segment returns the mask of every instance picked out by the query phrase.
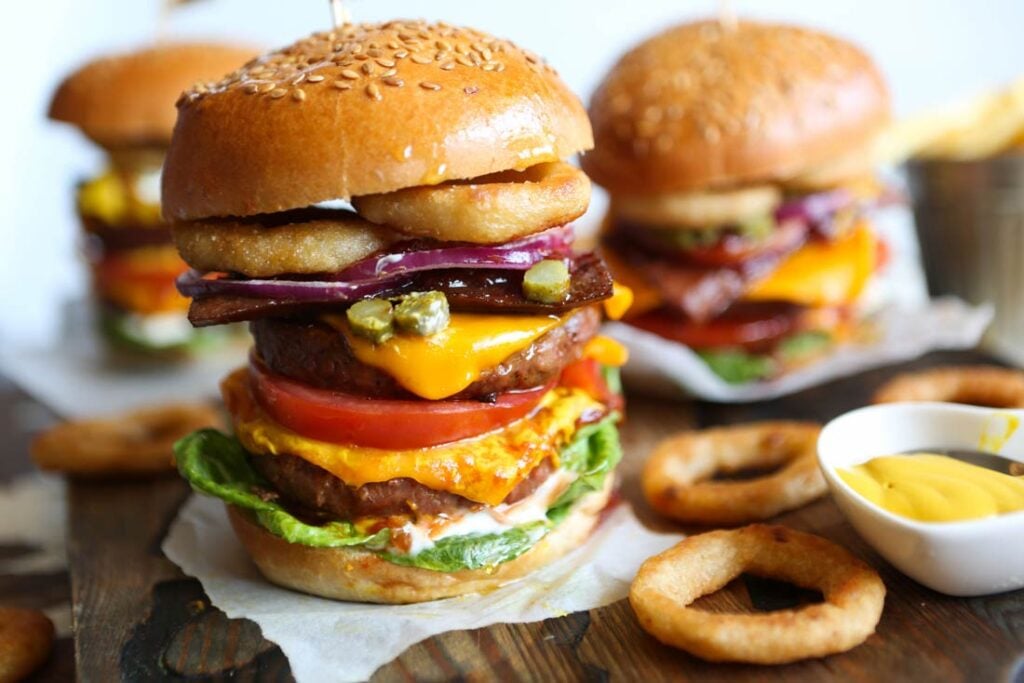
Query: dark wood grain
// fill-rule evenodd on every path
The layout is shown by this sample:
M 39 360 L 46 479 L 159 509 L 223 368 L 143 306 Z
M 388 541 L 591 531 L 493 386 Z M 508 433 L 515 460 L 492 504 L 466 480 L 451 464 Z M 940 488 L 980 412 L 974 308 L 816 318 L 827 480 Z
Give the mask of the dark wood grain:
M 659 644 L 641 630 L 627 602 L 532 624 L 497 625 L 482 629 L 447 633 L 417 644 L 375 674 L 374 681 L 446 680 L 559 681 L 721 681 L 747 680 L 1024 681 L 1024 591 L 968 600 L 945 597 L 914 583 L 890 567 L 860 540 L 829 499 L 779 517 L 778 522 L 834 539 L 879 569 L 888 589 L 886 607 L 876 635 L 850 653 L 779 667 L 709 664 Z M 278 648 L 263 640 L 253 623 L 228 620 L 210 605 L 197 582 L 186 578 L 159 553 L 159 541 L 187 491 L 182 483 L 172 480 L 112 484 L 74 483 L 70 489 L 70 554 L 79 674 L 82 681 L 149 680 L 157 674 L 198 680 L 290 681 L 287 662 Z M 631 397 L 623 438 L 627 455 L 622 466 L 624 497 L 634 504 L 640 517 L 653 525 L 672 528 L 653 517 L 639 494 L 638 471 L 654 443 L 674 430 L 777 417 L 824 421 L 868 401 L 874 390 L 898 369 L 885 369 L 838 381 L 781 400 L 738 406 L 663 401 Z M 813 594 L 756 580 L 740 579 L 700 603 L 708 610 L 753 611 L 785 607 L 816 599 Z M 909 367 L 978 361 L 983 358 L 971 352 L 931 354 Z

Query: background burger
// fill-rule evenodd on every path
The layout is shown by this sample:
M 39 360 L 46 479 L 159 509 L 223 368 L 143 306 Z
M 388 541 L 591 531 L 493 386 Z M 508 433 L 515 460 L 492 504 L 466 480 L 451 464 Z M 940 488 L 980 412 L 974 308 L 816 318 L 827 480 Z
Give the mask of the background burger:
M 254 50 L 225 45 L 163 43 L 137 52 L 105 57 L 85 65 L 62 81 L 51 102 L 49 117 L 72 124 L 108 153 L 107 167 L 101 174 L 78 185 L 76 205 L 87 239 L 84 249 L 91 269 L 101 331 L 119 348 L 145 352 L 183 352 L 198 349 L 224 337 L 223 332 L 194 331 L 184 318 L 188 302 L 175 291 L 174 280 L 186 268 L 173 247 L 168 226 L 162 220 L 159 200 L 161 163 L 172 133 L 176 114 L 174 104 L 182 89 L 200 80 L 218 77 L 252 56 Z
M 584 542 L 606 505 L 620 453 L 615 423 L 620 402 L 613 368 L 625 361 L 623 348 L 597 335 L 603 309 L 617 315 L 628 302 L 596 255 L 573 253 L 571 220 L 586 211 L 590 188 L 586 176 L 563 160 L 593 144 L 585 110 L 548 65 L 512 44 L 475 30 L 417 22 L 340 26 L 259 58 L 216 83 L 200 86 L 184 94 L 163 177 L 163 202 L 180 252 L 193 269 L 179 280 L 180 291 L 193 297 L 189 317 L 198 326 L 248 320 L 255 342 L 249 365 L 224 379 L 222 391 L 234 423 L 235 437 L 201 431 L 177 444 L 178 468 L 196 489 L 224 499 L 236 532 L 265 576 L 281 585 L 332 598 L 382 602 L 414 602 L 478 591 L 521 577 Z M 337 199 L 350 200 L 356 211 L 337 207 Z
M 583 160 L 584 170 L 610 193 L 611 202 L 603 236 L 606 257 L 616 277 L 634 289 L 637 300 L 626 321 L 637 327 L 693 348 L 725 381 L 740 382 L 768 379 L 818 356 L 849 333 L 866 285 L 880 265 L 880 245 L 866 213 L 882 194 L 869 155 L 872 140 L 889 119 L 889 100 L 884 82 L 871 60 L 857 48 L 834 37 L 802 28 L 743 21 L 730 28 L 712 20 L 677 26 L 641 44 L 620 59 L 594 94 L 590 109 L 596 149 Z

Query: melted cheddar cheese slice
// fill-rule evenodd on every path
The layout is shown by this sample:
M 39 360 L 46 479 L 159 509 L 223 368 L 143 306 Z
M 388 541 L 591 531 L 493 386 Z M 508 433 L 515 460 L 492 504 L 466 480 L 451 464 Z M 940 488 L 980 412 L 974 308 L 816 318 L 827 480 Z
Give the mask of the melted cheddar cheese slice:
M 250 391 L 245 368 L 230 374 L 222 383 L 221 388 L 225 403 L 233 418 L 236 436 L 249 453 L 298 456 L 330 472 L 351 486 L 408 477 L 432 489 L 446 491 L 486 505 L 498 505 L 542 461 L 550 457 L 557 466 L 560 450 L 571 440 L 581 416 L 607 412 L 606 408 L 583 392 L 575 389 L 556 388 L 546 394 L 534 413 L 499 430 L 475 437 L 430 448 L 396 451 L 327 443 L 307 438 L 287 429 L 270 419 L 257 404 Z
M 343 315 L 322 316 L 326 322 L 344 334 L 354 355 L 360 362 L 388 373 L 403 387 L 418 396 L 432 400 L 447 398 L 461 391 L 477 380 L 484 371 L 499 364 L 514 354 L 526 348 L 548 331 L 562 324 L 563 318 L 555 316 L 489 315 L 453 313 L 446 329 L 431 336 L 397 335 L 379 345 L 354 335 Z
M 754 283 L 743 298 L 754 301 L 781 300 L 808 306 L 842 306 L 854 302 L 863 290 L 875 269 L 877 261 L 877 239 L 868 226 L 862 223 L 848 235 L 830 242 L 810 242 L 787 258 L 775 271 L 765 278 Z

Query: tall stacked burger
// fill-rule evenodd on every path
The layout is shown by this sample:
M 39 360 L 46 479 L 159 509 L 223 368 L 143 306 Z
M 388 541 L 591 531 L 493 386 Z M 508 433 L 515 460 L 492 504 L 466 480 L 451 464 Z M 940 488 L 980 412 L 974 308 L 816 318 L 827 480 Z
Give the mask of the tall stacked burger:
M 889 119 L 889 99 L 883 79 L 870 59 L 856 47 L 835 37 L 797 27 L 743 21 L 735 25 L 706 21 L 677 26 L 640 44 L 619 60 L 594 95 L 590 109 L 596 149 L 583 160 L 584 170 L 611 195 L 603 240 L 606 258 L 616 277 L 633 288 L 637 300 L 626 321 L 639 329 L 694 349 L 727 382 L 740 383 L 770 379 L 819 357 L 854 330 L 867 287 L 885 254 L 868 216 L 884 195 L 870 159 L 871 143 Z
M 623 347 L 596 334 L 603 315 L 620 315 L 629 298 L 594 254 L 574 252 L 571 222 L 589 205 L 589 180 L 565 159 L 592 146 L 591 130 L 583 107 L 546 63 L 508 42 L 474 30 L 439 24 L 401 21 L 342 26 L 253 60 L 222 80 L 184 93 L 163 177 L 164 211 L 189 270 L 178 282 L 197 327 L 248 320 L 255 342 L 249 364 L 223 380 L 222 393 L 235 425 L 233 438 L 210 430 L 193 434 L 175 447 L 179 470 L 195 489 L 225 500 L 235 531 L 266 578 L 285 587 L 342 600 L 412 603 L 484 590 L 524 576 L 584 542 L 607 505 L 620 452 L 616 428 L 621 403 L 614 369 L 625 360 Z
M 253 50 L 228 45 L 192 43 L 163 43 L 139 51 L 100 58 L 85 65 L 62 81 L 51 102 L 49 117 L 74 125 L 107 153 L 107 169 L 77 186 L 76 205 L 86 238 L 84 251 L 90 267 L 100 330 L 118 351 L 128 350 L 164 357 L 184 357 L 225 339 L 222 331 L 196 331 L 187 322 L 185 312 L 189 302 L 175 290 L 175 280 L 186 268 L 174 249 L 169 227 L 160 216 L 160 170 L 176 117 L 174 104 L 181 90 L 198 81 L 218 77 L 254 55 Z

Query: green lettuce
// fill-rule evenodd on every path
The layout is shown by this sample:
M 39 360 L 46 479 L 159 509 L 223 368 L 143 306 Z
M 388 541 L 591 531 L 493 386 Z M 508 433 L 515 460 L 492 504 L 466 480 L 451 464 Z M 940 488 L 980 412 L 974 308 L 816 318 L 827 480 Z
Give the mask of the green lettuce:
M 245 451 L 237 440 L 213 429 L 205 429 L 190 434 L 175 444 L 174 451 L 179 472 L 196 490 L 221 499 L 230 504 L 247 511 L 267 530 L 289 542 L 318 547 L 339 547 L 361 545 L 372 547 L 383 547 L 389 539 L 390 533 L 386 530 L 370 535 L 360 533 L 352 524 L 345 522 L 331 522 L 321 525 L 309 524 L 297 518 L 279 504 L 259 493 L 272 491 L 270 485 L 249 464 Z
M 573 504 L 586 494 L 602 488 L 606 477 L 620 461 L 622 453 L 615 424 L 619 416 L 611 415 L 599 422 L 579 429 L 571 442 L 561 453 L 562 466 L 581 475 L 558 499 L 548 511 L 547 519 L 523 525 L 498 533 L 461 535 L 443 538 L 431 547 L 413 555 L 386 551 L 390 535 L 387 529 L 372 535 L 362 534 L 350 523 L 336 521 L 317 526 L 301 520 L 262 493 L 271 491 L 271 486 L 250 465 L 245 450 L 237 440 L 212 429 L 198 431 L 184 438 L 174 446 L 179 471 L 195 490 L 213 496 L 244 510 L 269 531 L 289 542 L 316 547 L 360 546 L 380 553 L 380 557 L 396 564 L 447 572 L 493 566 L 512 560 L 526 552 L 567 516 Z
M 714 373 L 730 384 L 742 384 L 766 379 L 777 373 L 778 365 L 776 360 L 769 355 L 752 354 L 740 349 L 723 349 L 721 350 L 699 351 L 698 354 Z
M 116 346 L 145 354 L 201 353 L 224 345 L 231 334 L 231 329 L 211 328 L 198 328 L 190 330 L 188 338 L 167 344 L 156 343 L 138 334 L 132 327 L 129 314 L 105 310 L 100 317 L 99 325 L 101 333 Z
M 793 363 L 819 352 L 831 344 L 833 340 L 830 334 L 820 331 L 807 331 L 794 334 L 780 341 L 773 354 L 753 354 L 740 349 L 723 349 L 697 352 L 714 372 L 727 382 L 733 384 L 741 384 L 770 378 L 778 373 L 780 363 Z

